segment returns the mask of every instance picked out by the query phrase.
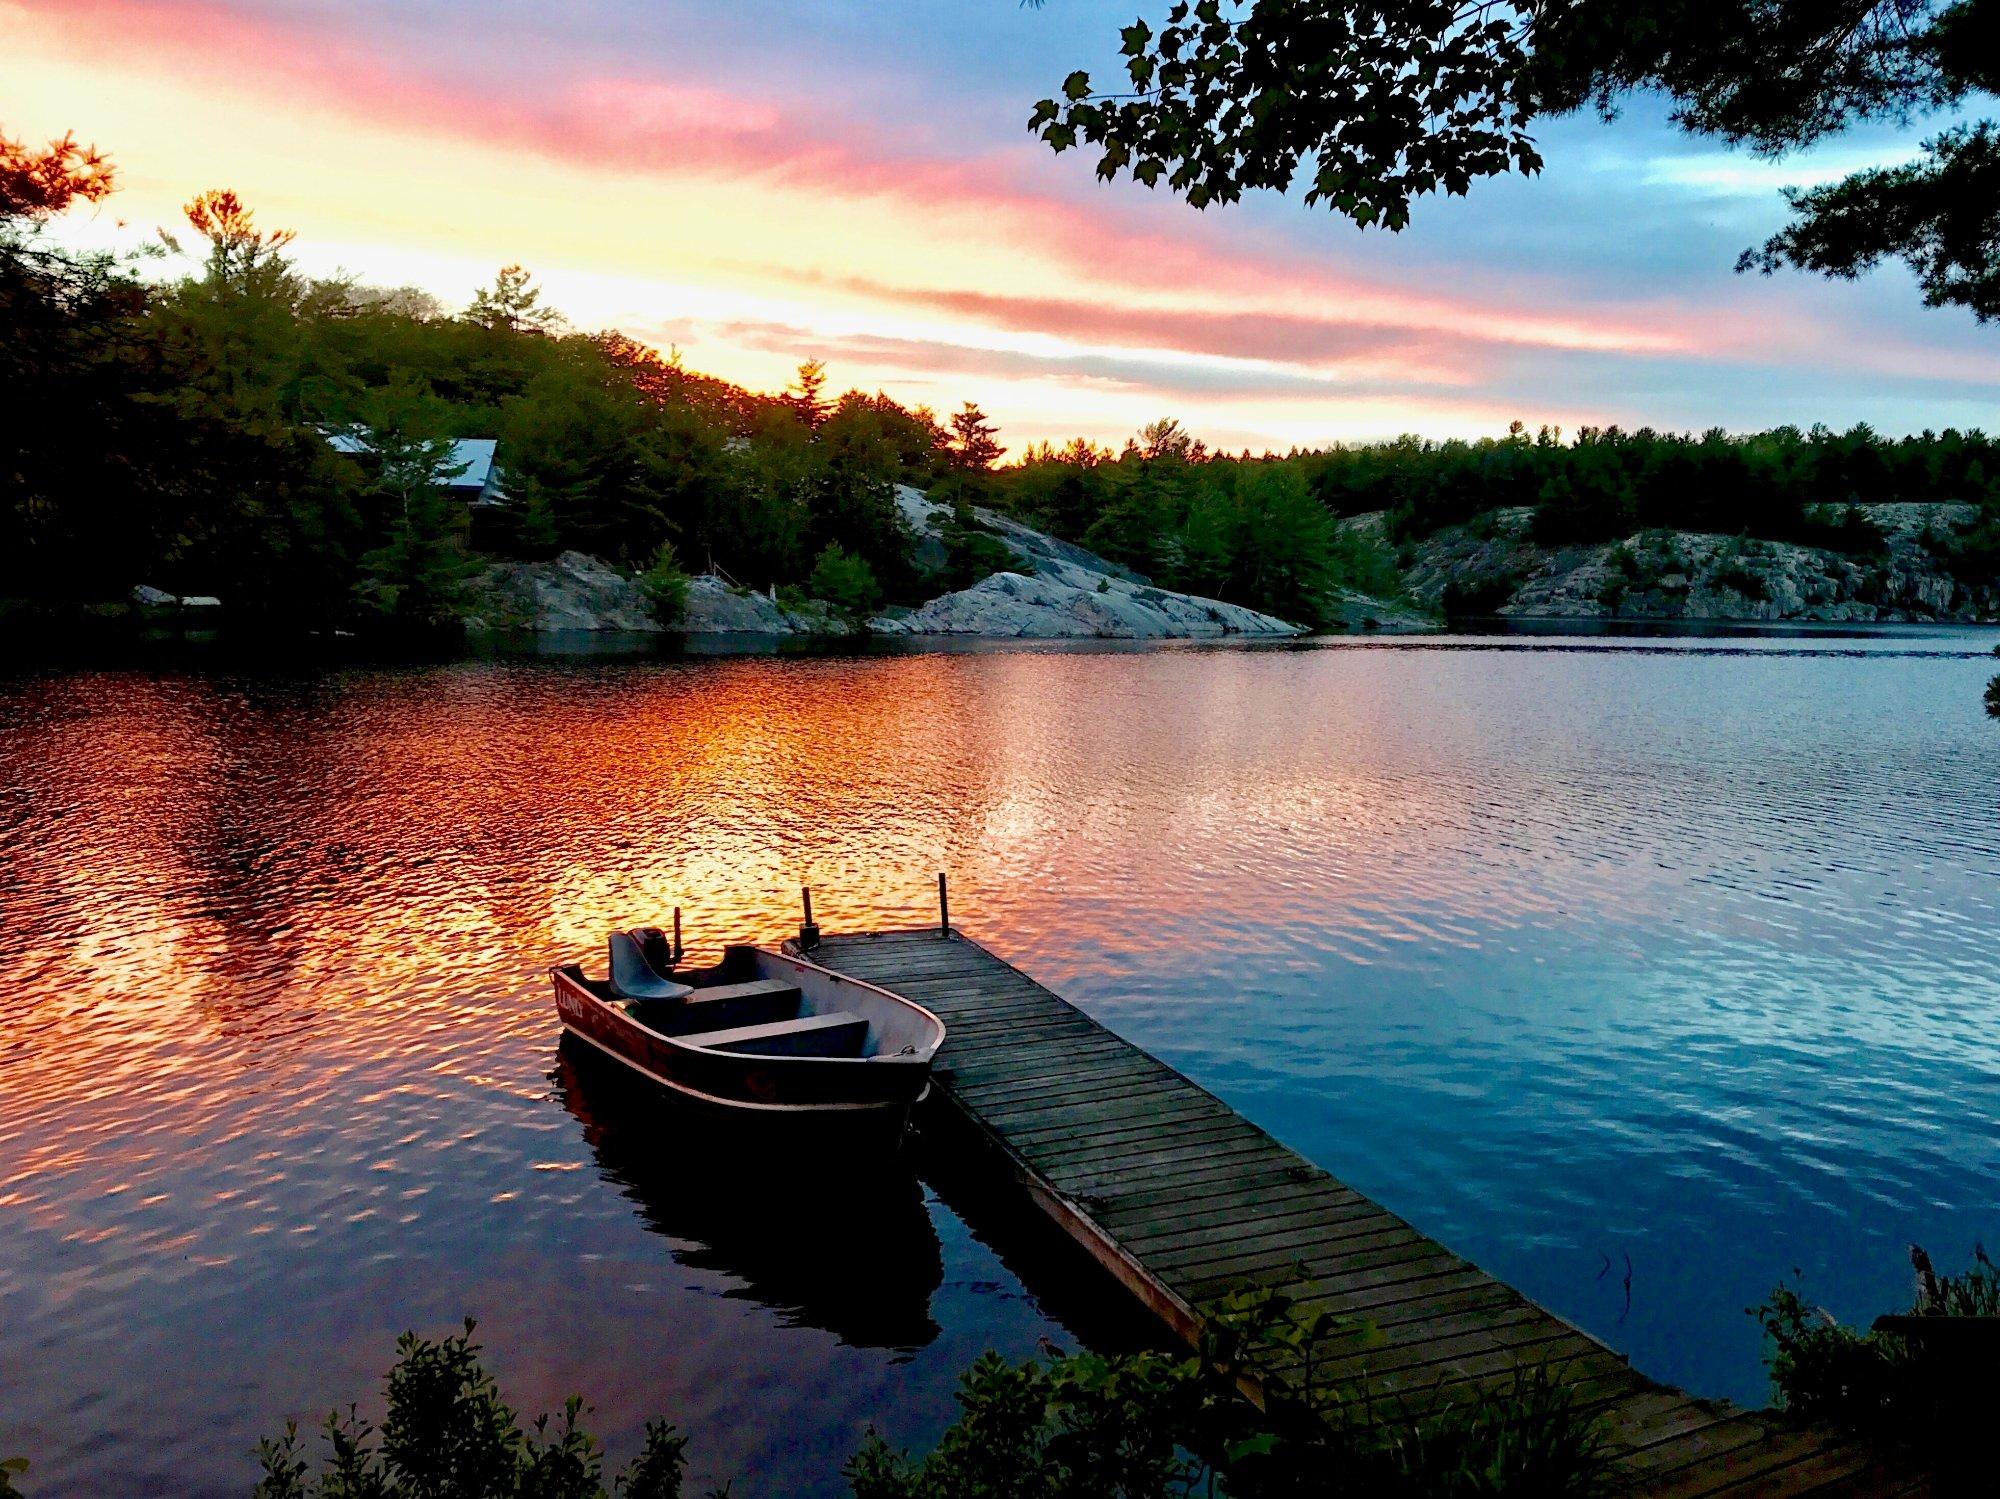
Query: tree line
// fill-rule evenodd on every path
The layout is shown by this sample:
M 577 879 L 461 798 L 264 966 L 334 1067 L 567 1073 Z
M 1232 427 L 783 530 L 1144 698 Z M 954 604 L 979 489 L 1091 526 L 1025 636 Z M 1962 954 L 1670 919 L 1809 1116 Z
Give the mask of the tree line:
M 958 471 L 983 470 L 999 455 L 991 424 L 970 404 L 947 421 L 877 393 L 829 394 L 822 366 L 809 360 L 786 392 L 764 395 L 686 369 L 679 359 L 619 334 L 571 331 L 518 266 L 453 315 L 426 292 L 301 273 L 287 232 L 266 230 L 233 192 L 207 192 L 186 205 L 196 262 L 181 275 L 158 275 L 160 260 L 188 253 L 173 236 L 142 255 L 81 254 L 52 243 L 44 226 L 71 203 L 100 201 L 114 184 L 110 163 L 68 138 L 41 149 L 0 141 L 0 472 L 0 594 L 30 598 L 109 599 L 142 580 L 173 591 L 219 594 L 235 613 L 326 623 L 363 619 L 435 627 L 458 612 L 473 553 L 536 558 L 574 547 L 639 570 L 676 555 L 680 566 L 718 568 L 759 587 L 860 574 L 860 595 L 912 598 L 920 586 L 894 484 L 931 488 Z M 454 436 L 498 438 L 506 498 L 468 539 L 466 514 L 441 494 Z M 362 434 L 366 452 L 336 452 L 330 434 Z
M 687 571 L 714 569 L 751 587 L 787 587 L 828 599 L 855 620 L 1021 565 L 977 518 L 981 506 L 1007 511 L 1163 584 L 1315 625 L 1347 588 L 1378 596 L 1401 591 L 1393 548 L 1505 506 L 1532 507 L 1535 537 L 1550 544 L 1611 540 L 1644 528 L 1675 526 L 1869 551 L 1882 536 L 1852 505 L 1892 500 L 1967 500 L 1984 506 L 1980 524 L 1939 541 L 1970 574 L 2000 573 L 2000 452 L 1978 431 L 1887 438 L 1866 429 L 1687 435 L 1588 428 L 1567 441 L 1550 429 L 1473 442 L 1401 439 L 1260 456 L 1215 454 L 1172 419 L 1148 425 L 1116 453 L 1082 440 L 1033 446 L 1005 467 L 993 424 L 970 402 L 947 420 L 878 392 L 831 395 L 823 366 L 808 359 L 786 391 L 762 394 L 700 373 L 626 335 L 573 331 L 517 265 L 455 313 L 424 292 L 302 273 L 288 232 L 265 229 L 235 193 L 207 192 L 186 205 L 187 229 L 139 255 L 63 249 L 45 231 L 55 214 L 111 193 L 112 164 L 68 138 L 41 148 L 0 140 L 0 597 L 68 600 L 119 599 L 136 583 L 223 597 L 232 616 L 316 627 L 451 628 L 467 608 L 467 580 L 486 561 L 583 550 L 645 575 L 663 600 L 682 596 Z M 507 503 L 471 516 L 439 488 L 455 436 L 499 439 Z M 910 484 L 949 504 L 942 564 L 922 565 L 893 488 Z M 336 451 L 328 436 L 365 433 L 366 453 Z M 1380 531 L 1340 524 L 1370 510 L 1386 513 Z
M 1887 437 L 1862 424 L 1844 432 L 1786 427 L 1749 435 L 1584 428 L 1567 441 L 1552 427 L 1531 434 L 1517 421 L 1504 438 L 1438 441 L 1415 437 L 1258 456 L 1214 454 L 1173 421 L 1147 427 L 1117 455 L 1086 442 L 1034 446 L 994 480 L 1003 505 L 1032 521 L 1177 587 L 1244 600 L 1308 623 L 1333 588 L 1392 595 L 1402 586 L 1394 554 L 1448 526 L 1472 524 L 1500 509 L 1528 509 L 1533 540 L 1547 546 L 1613 542 L 1647 530 L 1687 530 L 1799 543 L 1864 556 L 1881 551 L 1886 534 L 1863 507 L 1886 502 L 1954 502 L 1979 507 L 1973 520 L 1935 526 L 1928 539 L 1946 563 L 1972 582 L 2000 577 L 2000 443 L 1976 430 Z M 1383 524 L 1363 531 L 1338 522 L 1374 512 Z

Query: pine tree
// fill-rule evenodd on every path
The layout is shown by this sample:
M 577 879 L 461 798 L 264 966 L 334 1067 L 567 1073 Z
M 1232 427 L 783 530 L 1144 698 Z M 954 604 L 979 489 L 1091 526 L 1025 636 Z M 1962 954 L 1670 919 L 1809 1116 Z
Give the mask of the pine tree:
M 827 419 L 831 409 L 824 397 L 825 369 L 822 360 L 812 359 L 799 364 L 796 380 L 783 397 L 785 404 L 809 431 L 817 432 Z
M 989 470 L 1005 450 L 993 440 L 998 429 L 974 403 L 968 402 L 951 420 L 956 463 L 962 468 L 970 470 Z
M 550 333 L 562 325 L 561 314 L 541 304 L 541 289 L 533 285 L 530 273 L 517 263 L 500 268 L 492 288 L 482 288 L 476 293 L 467 313 L 469 319 L 496 330 L 514 333 Z

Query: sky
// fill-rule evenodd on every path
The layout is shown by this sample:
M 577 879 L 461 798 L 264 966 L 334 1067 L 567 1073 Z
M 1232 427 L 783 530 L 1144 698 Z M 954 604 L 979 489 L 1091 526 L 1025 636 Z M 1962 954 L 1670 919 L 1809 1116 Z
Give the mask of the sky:
M 1618 121 L 1541 121 L 1544 174 L 1479 183 L 1467 199 L 1423 199 L 1402 235 L 1364 230 L 1278 193 L 1203 212 L 1131 182 L 1101 183 L 1087 153 L 1052 154 L 1026 132 L 1028 111 L 1078 65 L 1112 76 L 1119 27 L 1165 0 L 792 0 L 0 0 L 0 133 L 37 140 L 71 130 L 109 151 L 121 171 L 117 196 L 58 229 L 80 242 L 135 240 L 183 223 L 178 206 L 205 188 L 235 188 L 267 227 L 293 228 L 304 268 L 426 288 L 456 308 L 503 263 L 524 263 L 573 323 L 679 348 L 690 367 L 771 390 L 803 359 L 823 359 L 834 388 L 858 387 L 948 412 L 970 399 L 996 419 L 1008 447 L 1078 435 L 1111 444 L 1169 414 L 1219 448 L 1261 450 L 1417 432 L 1431 437 L 1498 435 L 1511 422 L 1737 429 L 1867 422 L 1886 432 L 2000 425 L 2000 328 L 1924 307 L 1900 266 L 1850 282 L 1734 274 L 1734 258 L 1785 220 L 1779 189 L 1912 152 L 1917 135 L 1868 132 L 1775 164 L 1673 131 L 1657 101 L 1635 100 Z

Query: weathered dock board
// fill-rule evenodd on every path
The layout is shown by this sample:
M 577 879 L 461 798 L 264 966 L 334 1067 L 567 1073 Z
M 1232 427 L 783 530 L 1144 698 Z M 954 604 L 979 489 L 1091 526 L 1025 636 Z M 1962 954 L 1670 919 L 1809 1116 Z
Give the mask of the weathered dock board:
M 939 1093 L 1007 1164 L 1029 1195 L 1103 1266 L 1183 1338 L 1199 1334 L 1199 1307 L 1248 1278 L 1372 1324 L 1378 1337 L 1331 1372 L 1418 1404 L 1509 1380 L 1520 1366 L 1541 1364 L 1602 1415 L 1621 1470 L 1636 1494 L 1695 1498 L 1927 1493 L 1923 1480 L 1891 1471 L 1841 1439 L 1665 1388 L 1635 1373 L 1616 1352 L 1504 1285 L 1285 1147 L 1216 1098 L 962 934 L 933 930 L 824 937 L 812 958 L 929 1006 L 950 1028 L 939 1062 Z M 1297 1372 L 1272 1366 L 1265 1377 L 1284 1380 Z

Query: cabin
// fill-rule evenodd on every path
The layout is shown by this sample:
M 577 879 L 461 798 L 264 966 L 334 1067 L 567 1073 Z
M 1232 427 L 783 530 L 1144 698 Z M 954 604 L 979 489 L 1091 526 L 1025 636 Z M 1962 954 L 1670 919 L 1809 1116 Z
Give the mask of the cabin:
M 459 471 L 445 480 L 444 487 L 447 493 L 463 500 L 472 508 L 504 506 L 507 502 L 502 470 L 496 461 L 497 440 L 490 438 L 453 438 L 453 452 L 446 466 Z
M 490 509 L 507 505 L 503 470 L 496 460 L 497 440 L 492 438 L 453 438 L 450 455 L 439 465 L 438 486 L 446 495 L 463 501 L 471 510 Z M 322 428 L 321 432 L 333 450 L 364 461 L 373 456 L 371 435 L 366 428 Z

